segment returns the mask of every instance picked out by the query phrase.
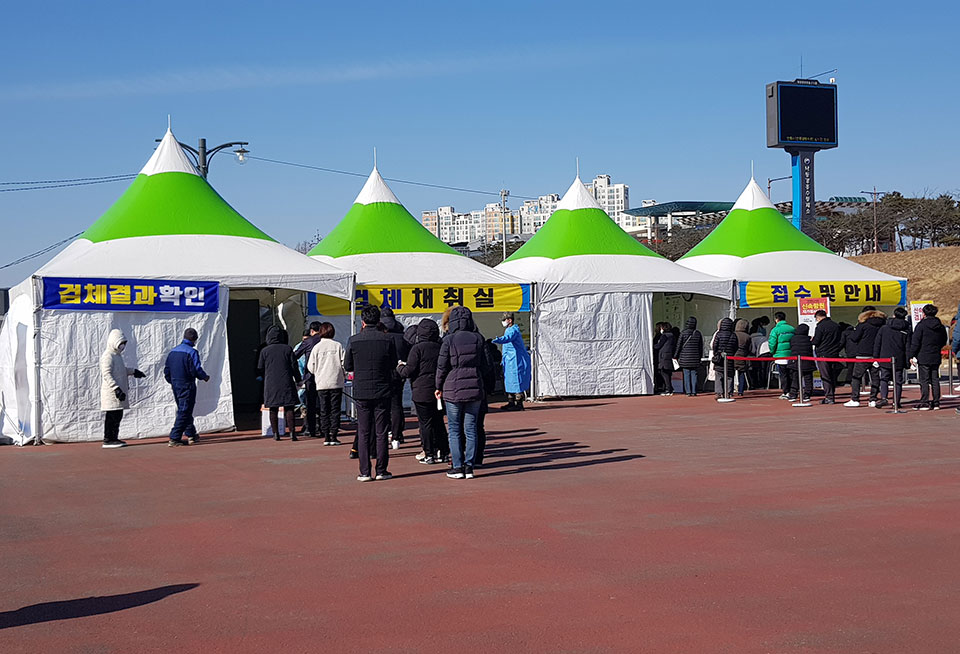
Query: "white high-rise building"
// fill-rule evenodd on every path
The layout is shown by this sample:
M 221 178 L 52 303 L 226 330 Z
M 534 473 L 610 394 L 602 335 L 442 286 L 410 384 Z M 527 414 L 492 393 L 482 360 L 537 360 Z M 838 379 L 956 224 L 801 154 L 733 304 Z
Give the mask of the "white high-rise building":
M 612 219 L 625 229 L 636 226 L 636 220 L 634 216 L 624 213 L 625 210 L 630 208 L 629 203 L 629 186 L 625 184 L 612 184 L 610 175 L 603 174 L 597 176 L 588 188 L 592 191 L 595 198 L 600 205 Z
M 560 197 L 557 193 L 539 196 L 537 200 L 528 200 L 524 201 L 520 209 L 521 234 L 532 234 L 537 232 L 555 210 Z

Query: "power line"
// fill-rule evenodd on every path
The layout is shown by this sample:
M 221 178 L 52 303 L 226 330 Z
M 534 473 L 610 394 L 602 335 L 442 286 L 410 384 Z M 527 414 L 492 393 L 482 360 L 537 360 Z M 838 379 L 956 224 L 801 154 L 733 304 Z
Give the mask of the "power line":
M 12 267 L 46 254 L 55 249 L 75 239 L 84 232 L 80 232 L 71 236 L 45 248 L 2 266 L 0 266 L 0 270 Z
M 126 181 L 136 177 L 136 173 L 130 175 L 107 179 L 103 179 L 95 181 L 88 181 L 68 183 L 64 183 L 48 184 L 36 186 L 20 186 L 12 188 L 1 188 L 0 192 L 6 192 L 27 191 L 71 187 L 91 185 L 122 181 Z
M 19 185 L 29 185 L 52 184 L 99 180 L 108 180 L 131 177 L 137 174 L 124 174 L 95 177 L 87 177 L 64 179 L 45 180 L 25 181 L 20 181 L 0 182 L 0 186 Z

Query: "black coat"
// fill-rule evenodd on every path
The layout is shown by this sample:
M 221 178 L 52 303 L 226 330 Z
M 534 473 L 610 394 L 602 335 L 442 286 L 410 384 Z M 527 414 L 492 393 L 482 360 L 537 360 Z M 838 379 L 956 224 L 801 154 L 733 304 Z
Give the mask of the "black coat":
M 860 314 L 858 323 L 847 337 L 846 344 L 846 352 L 848 356 L 854 356 L 873 357 L 874 343 L 879 329 L 886 324 L 885 314 L 878 311 L 868 311 Z
M 797 356 L 808 357 L 813 357 L 813 345 L 809 333 L 809 325 L 802 323 L 796 327 L 790 340 L 791 356 L 787 365 L 791 369 L 796 370 L 798 365 Z M 816 367 L 815 361 L 802 361 L 800 368 L 801 372 L 812 372 Z
M 942 361 L 941 351 L 947 343 L 947 331 L 940 319 L 935 317 L 926 317 L 919 322 L 914 329 L 908 352 L 908 358 L 916 358 L 918 365 L 933 366 L 939 366 Z
M 298 360 L 300 357 L 304 357 L 305 361 L 309 361 L 311 353 L 316 344 L 320 342 L 321 338 L 319 334 L 309 335 L 305 340 L 303 340 L 294 351 L 294 358 Z M 303 382 L 308 382 L 313 379 L 313 375 L 306 369 L 303 375 Z
M 296 384 L 302 380 L 293 350 L 288 344 L 281 342 L 280 328 L 270 326 L 266 335 L 266 345 L 260 352 L 258 363 L 258 373 L 263 379 L 263 402 L 265 407 L 274 408 L 294 406 L 299 403 L 297 388 Z
M 892 358 L 898 370 L 904 370 L 907 364 L 907 349 L 910 341 L 909 332 L 909 327 L 906 321 L 898 318 L 894 318 L 880 328 L 875 339 L 872 357 L 877 358 Z M 880 362 L 880 366 L 884 368 L 891 368 L 891 362 Z
M 815 331 L 812 343 L 816 350 L 817 356 L 822 357 L 839 357 L 843 343 L 843 335 L 839 326 L 836 322 L 827 317 L 816 324 Z
M 686 328 L 682 331 L 675 347 L 674 358 L 676 358 L 681 368 L 692 369 L 696 369 L 700 366 L 703 353 L 703 335 L 696 329 L 697 323 L 696 318 L 690 317 L 686 322 Z
M 444 399 L 453 402 L 468 402 L 479 401 L 485 398 L 485 380 L 488 376 L 491 365 L 483 336 L 475 331 L 475 325 L 470 310 L 464 307 L 455 307 L 450 314 L 448 335 L 443 339 L 439 355 L 435 382 L 438 389 L 442 390 Z
M 344 370 L 354 373 L 352 397 L 358 400 L 368 400 L 389 398 L 395 388 L 397 375 L 396 368 L 399 359 L 394 338 L 390 335 L 380 331 L 374 326 L 364 326 L 362 330 L 350 338 L 345 349 L 344 362 Z
M 416 327 L 416 342 L 411 348 L 405 364 L 398 367 L 400 377 L 411 381 L 412 398 L 414 402 L 435 402 L 436 378 L 436 371 L 441 346 L 439 336 L 439 327 L 434 320 L 425 317 Z
M 656 367 L 661 370 L 673 371 L 673 366 L 672 361 L 674 357 L 676 340 L 673 333 L 669 331 L 660 334 L 659 338 L 653 347 L 655 356 Z
M 713 363 L 720 365 L 723 360 L 722 354 L 729 356 L 735 356 L 739 347 L 739 340 L 734 331 L 734 324 L 731 318 L 723 318 L 720 322 L 718 330 L 711 345 L 713 352 Z

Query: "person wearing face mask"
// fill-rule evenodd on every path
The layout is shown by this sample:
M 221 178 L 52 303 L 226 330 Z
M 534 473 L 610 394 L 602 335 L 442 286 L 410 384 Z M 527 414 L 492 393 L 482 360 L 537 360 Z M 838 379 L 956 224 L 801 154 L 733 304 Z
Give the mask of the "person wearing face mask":
M 673 394 L 673 386 L 672 379 L 674 370 L 673 365 L 673 360 L 675 345 L 675 338 L 673 333 L 671 324 L 668 322 L 660 322 L 660 333 L 659 337 L 654 345 L 654 356 L 657 372 L 660 376 L 662 380 L 661 391 L 661 395 L 670 396 Z
M 503 314 L 501 323 L 505 330 L 503 336 L 492 339 L 492 343 L 502 345 L 502 365 L 504 377 L 504 387 L 509 399 L 508 404 L 501 408 L 506 411 L 523 410 L 524 393 L 530 388 L 531 378 L 531 358 L 525 347 L 519 328 L 514 323 L 514 314 L 508 312 Z
M 177 415 L 169 437 L 168 447 L 182 446 L 199 441 L 194 422 L 193 413 L 197 395 L 196 379 L 209 382 L 210 376 L 203 370 L 199 355 L 196 350 L 196 344 L 199 338 L 198 332 L 193 328 L 187 328 L 184 333 L 182 342 L 168 354 L 164 369 L 164 378 L 171 385 L 177 405 Z M 185 434 L 189 440 L 182 440 Z
M 106 348 L 100 358 L 101 384 L 101 410 L 105 412 L 105 416 L 103 448 L 108 449 L 123 447 L 127 444 L 119 438 L 119 430 L 124 410 L 129 408 L 128 397 L 128 377 L 143 378 L 145 374 L 136 368 L 126 368 L 122 355 L 128 340 L 120 329 L 113 329 L 108 336 Z

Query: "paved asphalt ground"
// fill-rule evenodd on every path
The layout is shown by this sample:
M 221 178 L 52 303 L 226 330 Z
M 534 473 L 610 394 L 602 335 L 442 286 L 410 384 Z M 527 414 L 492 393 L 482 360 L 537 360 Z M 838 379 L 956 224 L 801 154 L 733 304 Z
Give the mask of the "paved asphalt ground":
M 0 652 L 497 652 L 709 652 L 954 653 L 960 651 L 960 424 L 953 410 L 895 415 L 868 408 L 792 407 L 767 395 L 718 406 L 710 396 L 561 401 L 531 406 L 524 414 L 491 413 L 488 463 L 474 480 L 449 481 L 440 467 L 417 464 L 414 437 L 390 458 L 393 481 L 359 484 L 346 447 L 330 448 L 317 441 L 275 442 L 247 433 L 212 436 L 197 446 L 170 450 L 160 441 L 141 441 L 123 450 L 103 451 L 97 443 L 0 449 Z

